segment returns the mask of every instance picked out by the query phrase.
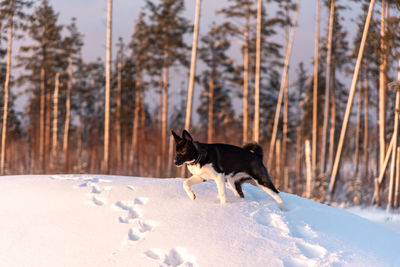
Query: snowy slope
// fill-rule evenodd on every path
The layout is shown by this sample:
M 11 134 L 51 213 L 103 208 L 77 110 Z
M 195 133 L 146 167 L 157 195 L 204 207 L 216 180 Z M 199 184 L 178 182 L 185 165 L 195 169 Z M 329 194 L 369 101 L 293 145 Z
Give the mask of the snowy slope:
M 236 199 L 231 191 L 227 189 L 227 203 L 223 207 L 219 203 L 215 184 L 211 181 L 193 187 L 197 197 L 194 202 L 189 199 L 182 188 L 183 179 L 157 179 L 125 177 L 72 175 L 68 176 L 12 176 L 0 177 L 0 266 L 217 266 L 400 266 L 400 235 L 372 222 L 337 208 L 325 206 L 293 195 L 281 193 L 288 211 L 281 212 L 274 201 L 259 189 L 249 185 L 244 187 L 245 199 Z

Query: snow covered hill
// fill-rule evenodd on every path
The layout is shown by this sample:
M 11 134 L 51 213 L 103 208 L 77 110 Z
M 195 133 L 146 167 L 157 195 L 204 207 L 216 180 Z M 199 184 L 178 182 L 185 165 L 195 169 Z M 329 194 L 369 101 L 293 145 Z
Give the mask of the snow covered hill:
M 195 201 L 190 201 L 182 187 L 183 179 L 156 179 L 109 176 L 60 175 L 56 176 L 0 176 L 0 266 L 180 266 L 213 266 L 218 267 L 231 266 L 400 266 L 400 235 L 379 225 L 345 211 L 313 202 L 293 195 L 281 193 L 287 210 L 282 212 L 271 198 L 259 189 L 249 185 L 244 187 L 245 199 L 236 199 L 231 191 L 227 189 L 227 203 L 223 207 L 219 203 L 215 184 L 211 181 L 193 187 L 197 197 Z

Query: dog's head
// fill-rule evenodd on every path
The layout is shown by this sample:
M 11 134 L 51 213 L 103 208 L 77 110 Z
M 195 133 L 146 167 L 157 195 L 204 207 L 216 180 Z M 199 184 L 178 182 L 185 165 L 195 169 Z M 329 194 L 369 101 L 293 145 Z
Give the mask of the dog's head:
M 195 162 L 199 155 L 199 154 L 194 144 L 193 139 L 189 133 L 185 130 L 182 133 L 182 138 L 173 131 L 171 131 L 174 137 L 176 145 L 175 147 L 176 149 L 176 156 L 174 162 L 176 166 L 180 166 L 184 164 L 185 163 L 189 164 Z

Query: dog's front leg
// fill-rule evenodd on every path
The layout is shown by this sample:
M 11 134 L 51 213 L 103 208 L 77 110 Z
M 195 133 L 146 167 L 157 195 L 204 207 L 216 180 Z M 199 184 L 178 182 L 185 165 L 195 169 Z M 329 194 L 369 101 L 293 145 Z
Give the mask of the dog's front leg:
M 197 176 L 193 175 L 184 182 L 183 186 L 190 199 L 194 200 L 196 197 L 192 190 L 191 191 L 191 186 L 197 184 L 198 184 L 204 181 L 205 180 L 200 177 L 201 176 Z
M 219 174 L 215 179 L 215 180 L 217 187 L 220 200 L 221 205 L 226 203 L 225 186 L 224 176 L 223 174 Z

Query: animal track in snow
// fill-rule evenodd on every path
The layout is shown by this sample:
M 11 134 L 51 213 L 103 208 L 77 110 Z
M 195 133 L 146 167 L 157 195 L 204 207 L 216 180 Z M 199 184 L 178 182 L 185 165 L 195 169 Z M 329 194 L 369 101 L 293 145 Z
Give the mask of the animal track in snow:
M 102 191 L 98 185 L 94 184 L 92 186 L 92 192 L 90 193 L 96 194 L 100 194 Z
M 123 201 L 121 200 L 117 202 L 116 201 L 115 206 L 123 210 L 129 211 L 133 206 L 134 202 L 132 201 Z
M 267 214 L 261 212 L 257 212 L 254 216 L 255 221 L 260 224 L 263 225 L 267 226 L 271 226 L 275 228 L 280 230 L 284 236 L 288 236 L 290 233 L 290 231 L 287 224 L 283 219 L 281 215 L 273 213 Z
M 136 206 L 144 205 L 146 201 L 147 203 L 147 198 L 136 198 L 132 201 L 123 201 L 121 200 L 115 203 L 115 207 L 116 207 L 125 211 L 129 211 L 127 215 L 123 215 L 119 217 L 119 221 L 122 223 L 130 223 L 141 216 L 141 212 L 139 208 Z
M 311 239 L 318 237 L 318 234 L 312 230 L 310 226 L 306 224 L 307 225 L 296 225 L 292 230 L 293 236 L 300 238 L 304 238 Z
M 132 222 L 136 219 L 140 217 L 139 216 L 138 213 L 134 210 L 130 208 L 128 211 L 128 215 L 124 216 L 119 216 L 119 222 L 128 224 Z
M 153 227 L 152 223 L 143 221 L 139 219 L 135 221 L 135 225 L 134 226 L 130 228 L 128 235 L 129 240 L 137 242 L 143 239 L 147 233 L 153 229 Z
M 153 249 L 149 250 L 144 253 L 147 257 L 153 260 L 156 260 L 160 262 L 164 265 L 174 267 L 178 266 L 183 267 L 193 267 L 197 265 L 195 265 L 193 256 L 187 253 L 186 249 L 182 248 L 174 248 L 167 252 L 162 251 L 164 250 L 158 249 Z
M 97 196 L 93 196 L 92 199 L 93 203 L 96 205 L 100 206 L 104 205 L 106 201 L 104 201 L 106 200 L 102 198 Z
M 305 256 L 308 258 L 322 258 L 326 256 L 327 250 L 321 246 L 315 244 L 311 244 L 306 242 L 298 242 L 296 245 L 297 247 L 303 254 Z

